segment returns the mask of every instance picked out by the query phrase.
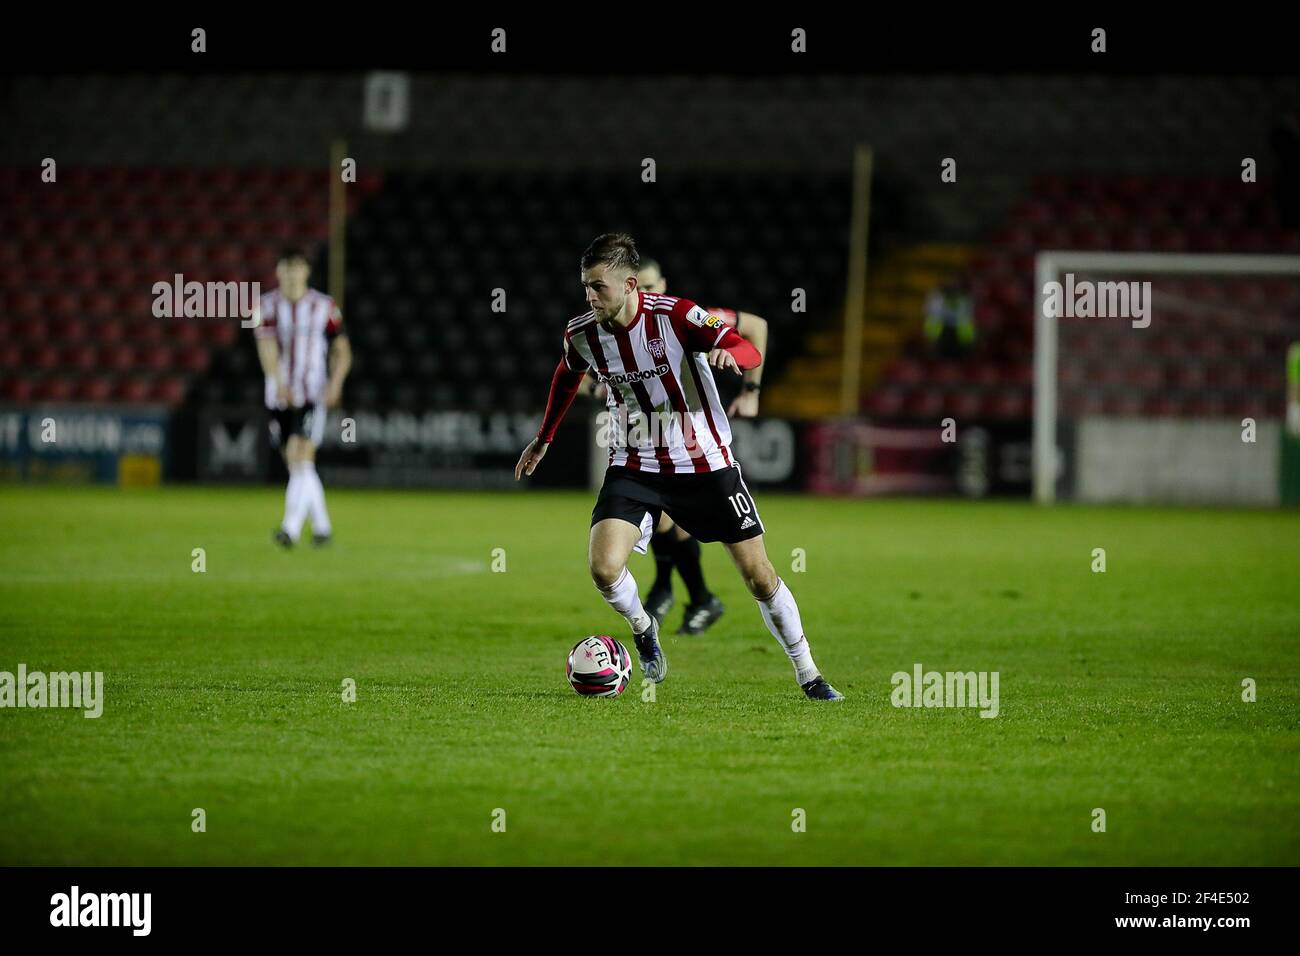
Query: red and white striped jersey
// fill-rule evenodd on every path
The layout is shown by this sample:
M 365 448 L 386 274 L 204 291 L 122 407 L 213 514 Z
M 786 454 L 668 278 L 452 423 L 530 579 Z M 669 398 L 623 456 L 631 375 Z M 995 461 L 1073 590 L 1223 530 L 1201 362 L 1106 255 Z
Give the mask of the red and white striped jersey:
M 626 329 L 611 323 L 608 329 L 589 312 L 570 321 L 565 333 L 564 362 L 571 371 L 591 370 L 608 386 L 607 407 L 611 413 L 625 412 L 629 422 L 658 420 L 639 435 L 633 429 L 628 444 L 611 444 L 609 465 L 622 465 L 650 473 L 679 474 L 713 471 L 732 467 L 731 430 L 706 356 L 730 329 L 729 325 L 688 299 L 640 292 L 636 318 Z
M 327 373 L 328 343 L 333 336 L 342 331 L 342 316 L 332 297 L 311 288 L 296 302 L 292 302 L 277 289 L 264 293 L 260 302 L 260 322 L 254 333 L 259 338 L 275 337 L 279 345 L 279 368 L 282 379 L 290 385 L 293 408 L 323 402 Z M 268 409 L 279 408 L 274 380 L 266 378 L 265 402 Z

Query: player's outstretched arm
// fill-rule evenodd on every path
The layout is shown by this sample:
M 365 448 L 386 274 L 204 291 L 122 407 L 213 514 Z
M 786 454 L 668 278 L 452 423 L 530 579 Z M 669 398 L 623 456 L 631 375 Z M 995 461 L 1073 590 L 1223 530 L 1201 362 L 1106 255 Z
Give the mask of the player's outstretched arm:
M 708 361 L 711 366 L 717 369 L 729 369 L 740 373 L 759 366 L 763 359 L 757 348 L 750 342 L 731 329 L 727 329 L 709 353 Z
M 745 376 L 745 381 L 761 385 L 762 371 L 762 363 L 766 361 L 769 327 L 767 321 L 759 316 L 741 311 L 738 315 L 737 333 L 743 326 L 744 332 L 740 334 L 755 347 L 759 354 L 760 364 L 746 371 Z
M 584 371 L 571 370 L 563 357 L 554 372 L 543 420 L 538 436 L 525 448 L 515 469 L 516 481 L 525 475 L 531 475 L 552 441 L 558 426 L 580 390 L 584 377 Z
M 717 316 L 711 315 L 690 300 L 680 298 L 674 305 L 670 314 L 670 320 L 678 337 L 691 352 L 708 353 L 708 363 L 717 369 L 730 369 L 741 372 L 761 364 L 763 358 L 753 344 L 724 323 Z
M 526 475 L 531 476 L 533 472 L 544 456 L 549 447 L 549 443 L 542 443 L 539 438 L 534 438 L 524 450 L 516 466 L 514 479 L 519 480 Z

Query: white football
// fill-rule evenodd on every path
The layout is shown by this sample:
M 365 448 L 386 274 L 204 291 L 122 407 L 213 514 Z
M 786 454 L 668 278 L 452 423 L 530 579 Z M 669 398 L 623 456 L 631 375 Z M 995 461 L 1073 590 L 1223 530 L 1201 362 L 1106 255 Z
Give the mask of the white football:
M 599 635 L 585 638 L 572 649 L 568 657 L 567 675 L 573 689 L 581 696 L 617 696 L 623 692 L 630 681 L 632 664 L 630 654 L 623 644 L 609 636 Z

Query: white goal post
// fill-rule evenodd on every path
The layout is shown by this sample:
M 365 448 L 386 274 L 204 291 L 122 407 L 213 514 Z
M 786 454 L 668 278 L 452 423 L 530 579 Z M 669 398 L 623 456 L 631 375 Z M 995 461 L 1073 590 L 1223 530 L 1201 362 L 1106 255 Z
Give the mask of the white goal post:
M 1037 253 L 1035 260 L 1035 286 L 1033 298 L 1036 310 L 1035 322 L 1032 455 L 1033 463 L 1033 497 L 1039 504 L 1055 501 L 1058 468 L 1057 445 L 1058 373 L 1058 320 L 1044 306 L 1044 289 L 1064 273 L 1073 271 L 1097 273 L 1204 274 L 1222 276 L 1245 276 L 1256 275 L 1300 278 L 1300 256 L 1252 254 L 1205 254 L 1048 250 Z

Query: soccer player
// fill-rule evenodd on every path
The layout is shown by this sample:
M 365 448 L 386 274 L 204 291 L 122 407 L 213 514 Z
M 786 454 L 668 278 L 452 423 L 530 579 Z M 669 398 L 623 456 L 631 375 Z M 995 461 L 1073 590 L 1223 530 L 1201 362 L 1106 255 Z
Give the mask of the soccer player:
M 265 403 L 271 414 L 270 429 L 273 446 L 281 449 L 289 473 L 283 522 L 273 533 L 273 540 L 288 550 L 298 542 L 305 519 L 310 515 L 314 546 L 328 544 L 332 531 L 323 489 L 315 467 L 315 452 L 323 438 L 327 409 L 338 407 L 352 358 L 340 311 L 331 297 L 307 286 L 311 268 L 304 252 L 295 246 L 282 251 L 275 268 L 279 286 L 260 297 L 260 319 L 254 333 L 265 378 Z
M 699 543 L 664 513 L 650 541 L 656 567 L 656 576 L 643 604 L 660 626 L 673 605 L 672 573 L 675 567 L 688 589 L 689 603 L 685 609 L 678 635 L 699 635 L 713 625 L 725 611 L 725 607 L 707 586 L 701 565 Z M 727 369 L 713 369 L 714 379 L 728 416 L 753 417 L 757 415 L 763 368 L 761 364 L 740 373 Z M 768 325 L 764 319 L 752 313 L 717 308 L 707 310 L 750 341 L 758 351 L 762 362 L 766 360 Z M 644 258 L 637 276 L 638 288 L 655 295 L 667 294 L 667 282 L 658 261 Z
M 713 369 L 745 370 L 760 364 L 758 349 L 732 329 L 688 299 L 643 293 L 636 282 L 641 262 L 633 239 L 625 234 L 604 234 L 593 241 L 581 258 L 581 278 L 591 310 L 569 321 L 540 431 L 523 451 L 515 469 L 516 480 L 535 472 L 590 367 L 609 388 L 615 406 L 633 424 L 627 441 L 615 449 L 592 515 L 588 561 L 592 579 L 607 603 L 629 623 L 645 677 L 659 683 L 667 674 L 667 659 L 658 641 L 658 623 L 644 608 L 626 561 L 633 550 L 643 553 L 661 514 L 666 512 L 700 542 L 722 540 L 760 610 L 764 622 L 792 662 L 797 681 L 807 696 L 818 701 L 843 699 L 821 675 L 813 659 L 794 597 L 765 554 L 762 520 L 729 449 L 730 427 L 713 378 Z

